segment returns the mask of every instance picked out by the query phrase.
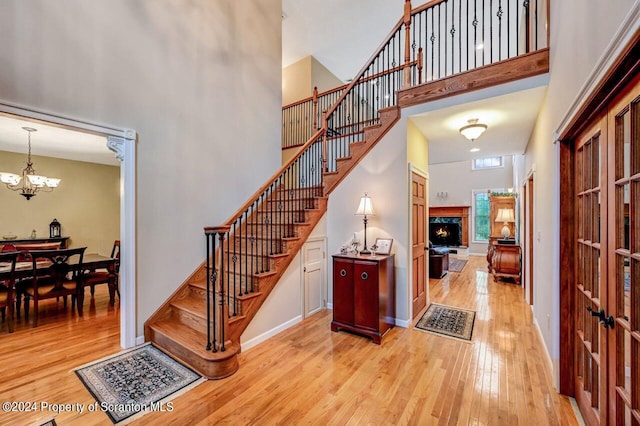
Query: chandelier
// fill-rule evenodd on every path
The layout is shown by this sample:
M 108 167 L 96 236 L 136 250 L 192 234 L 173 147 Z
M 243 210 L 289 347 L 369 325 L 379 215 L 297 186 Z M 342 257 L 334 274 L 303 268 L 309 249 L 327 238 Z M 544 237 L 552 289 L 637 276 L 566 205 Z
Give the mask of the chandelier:
M 26 166 L 22 171 L 22 175 L 4 172 L 0 172 L 0 182 L 4 183 L 10 190 L 17 191 L 28 200 L 40 191 L 45 192 L 50 192 L 59 185 L 60 179 L 56 178 L 47 178 L 46 176 L 36 175 L 31 158 L 31 133 L 38 130 L 30 127 L 22 127 L 28 134 L 28 153 Z

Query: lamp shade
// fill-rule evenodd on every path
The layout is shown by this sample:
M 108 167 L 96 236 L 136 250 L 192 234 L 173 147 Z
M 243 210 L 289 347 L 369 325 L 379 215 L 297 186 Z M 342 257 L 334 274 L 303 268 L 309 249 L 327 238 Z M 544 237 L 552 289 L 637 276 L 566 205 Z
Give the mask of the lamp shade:
M 515 222 L 514 211 L 515 210 L 508 208 L 504 208 L 506 209 L 499 209 L 498 212 L 495 222 L 501 222 L 506 223 L 511 222 Z
M 358 215 L 362 215 L 366 216 L 370 215 L 374 215 L 374 212 L 371 198 L 365 192 L 365 196 L 361 197 L 360 203 L 357 210 L 355 214 Z

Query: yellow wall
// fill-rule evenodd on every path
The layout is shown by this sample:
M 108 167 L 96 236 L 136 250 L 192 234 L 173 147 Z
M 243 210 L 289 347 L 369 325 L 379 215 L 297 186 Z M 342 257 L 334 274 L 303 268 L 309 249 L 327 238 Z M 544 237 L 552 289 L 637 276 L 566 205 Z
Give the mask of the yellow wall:
M 420 170 L 424 172 L 428 172 L 428 141 L 409 118 L 407 121 L 407 161 L 412 164 Z
M 308 56 L 282 69 L 282 104 L 286 105 L 311 96 L 313 91 L 311 68 L 311 56 Z
M 50 193 L 39 193 L 28 201 L 17 192 L 10 191 L 3 185 L 0 190 L 0 236 L 11 233 L 21 238 L 29 238 L 32 228 L 36 230 L 37 237 L 49 237 L 49 223 L 55 218 L 61 223 L 63 236 L 70 236 L 69 244 L 73 247 L 87 246 L 87 253 L 96 252 L 107 255 L 111 253 L 114 239 L 119 239 L 120 223 L 119 195 L 120 175 L 119 167 L 45 157 L 32 156 L 36 171 L 46 176 L 61 178 L 60 186 Z M 0 170 L 19 174 L 24 165 L 26 155 L 10 152 L 0 151 Z
M 312 96 L 314 87 L 318 87 L 318 92 L 321 93 L 343 85 L 345 83 L 333 74 L 321 63 L 311 56 L 308 56 L 282 69 L 282 86 L 283 106 Z

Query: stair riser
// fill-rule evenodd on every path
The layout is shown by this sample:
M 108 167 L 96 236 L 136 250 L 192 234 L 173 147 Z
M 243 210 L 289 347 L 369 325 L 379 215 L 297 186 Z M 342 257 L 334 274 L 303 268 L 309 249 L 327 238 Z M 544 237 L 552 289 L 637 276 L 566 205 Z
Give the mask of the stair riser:
M 201 332 L 206 333 L 206 304 L 204 304 L 201 312 L 199 312 L 196 314 L 183 310 L 173 306 L 172 315 L 172 320 L 178 322 Z
M 260 239 L 248 240 L 237 238 L 231 241 L 231 250 L 239 250 L 241 247 L 243 252 L 247 252 L 254 253 L 260 251 L 260 252 L 275 253 L 283 253 L 287 251 L 287 243 L 279 239 L 272 239 L 269 237 L 265 236 Z M 233 245 L 235 240 L 235 246 Z
M 206 360 L 200 359 L 194 356 L 193 352 L 181 345 L 177 344 L 168 336 L 161 332 L 158 332 L 151 326 L 148 331 L 148 340 L 153 342 L 162 349 L 171 354 L 191 367 L 205 377 L 211 379 L 221 379 L 229 376 L 236 372 L 239 366 L 237 358 L 237 353 L 221 362 L 210 362 Z
M 296 206 L 302 201 L 310 205 L 314 205 L 315 201 L 315 197 L 319 195 L 321 191 L 313 189 L 307 189 L 303 190 L 299 190 L 292 193 L 288 191 L 279 191 L 272 193 L 266 201 L 269 203 L 276 202 L 291 203 L 290 205 Z
M 248 221 L 250 223 L 254 223 L 265 224 L 269 223 L 276 224 L 286 224 L 293 225 L 297 223 L 303 223 L 307 220 L 307 216 L 305 212 L 290 213 L 280 212 L 275 211 L 273 212 L 265 211 L 267 212 L 259 212 L 259 214 Z

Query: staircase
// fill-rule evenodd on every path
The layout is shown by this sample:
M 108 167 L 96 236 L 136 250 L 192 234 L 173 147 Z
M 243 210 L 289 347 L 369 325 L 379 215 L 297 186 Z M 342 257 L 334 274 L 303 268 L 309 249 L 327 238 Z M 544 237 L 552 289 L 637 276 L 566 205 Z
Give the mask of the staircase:
M 339 96 L 327 111 L 313 110 L 313 117 L 303 119 L 314 127 L 301 134 L 313 134 L 310 139 L 301 144 L 300 150 L 270 179 L 223 225 L 204 227 L 207 247 L 207 258 L 145 323 L 145 340 L 149 341 L 210 379 L 224 378 L 237 371 L 241 336 L 326 211 L 330 194 L 350 172 L 400 119 L 397 91 L 422 84 L 425 66 L 422 43 L 432 49 L 435 30 L 431 29 L 431 37 L 419 38 L 416 34 L 416 27 L 433 20 L 437 8 L 437 24 L 441 25 L 440 12 L 450 3 L 455 7 L 464 0 L 433 1 L 412 11 L 410 0 L 405 0 L 405 13 L 368 63 L 348 86 L 332 93 L 333 97 Z M 518 4 L 517 0 L 504 1 Z M 320 129 L 315 128 L 320 121 Z

